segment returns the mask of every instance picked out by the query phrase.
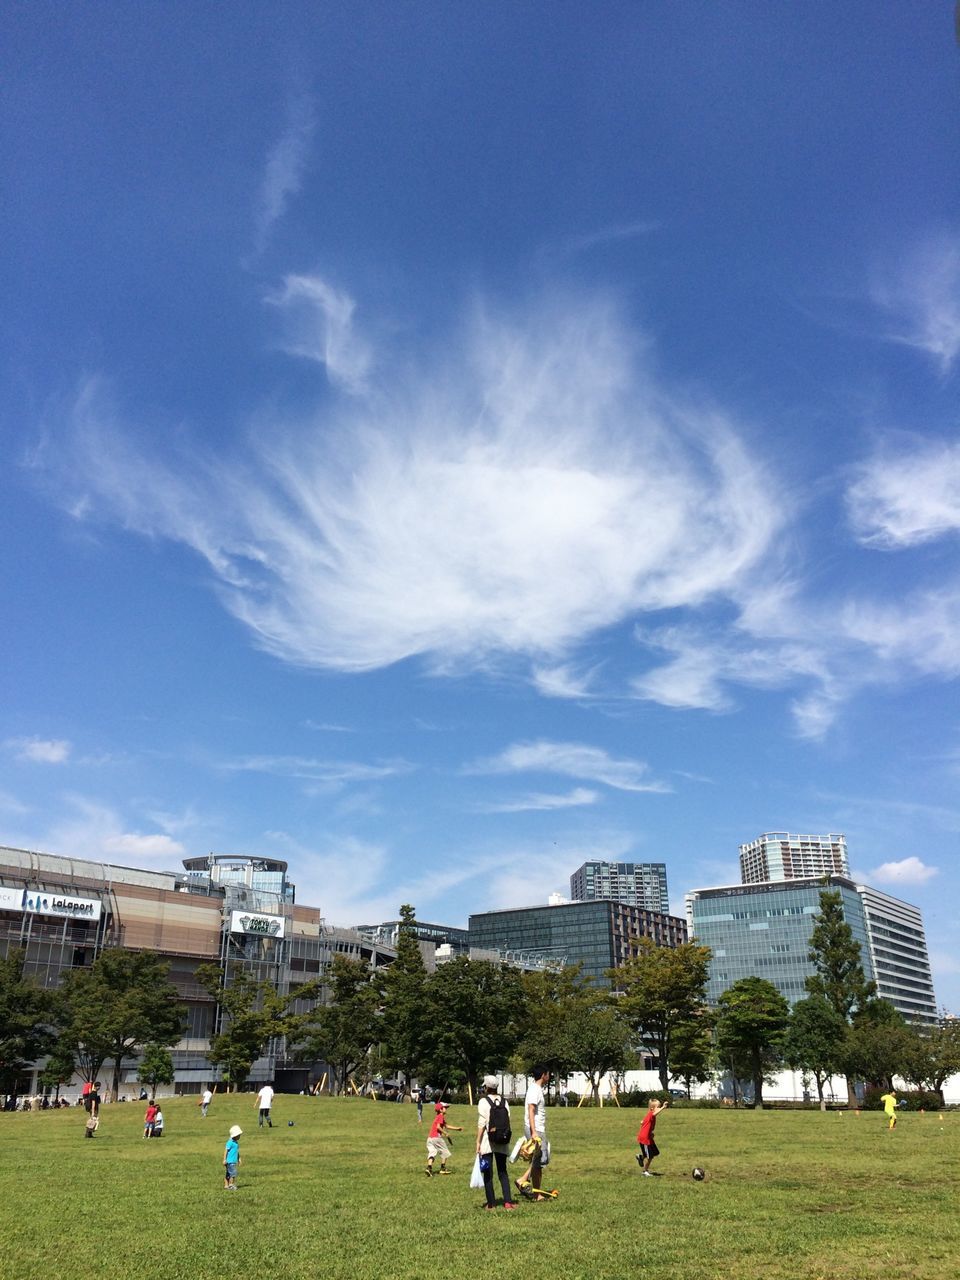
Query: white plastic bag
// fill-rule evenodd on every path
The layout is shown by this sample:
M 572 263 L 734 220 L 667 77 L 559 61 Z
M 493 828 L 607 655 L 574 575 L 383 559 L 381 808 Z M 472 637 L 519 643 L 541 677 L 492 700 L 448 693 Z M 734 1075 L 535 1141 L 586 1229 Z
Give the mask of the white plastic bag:
M 515 1163 L 518 1157 L 519 1151 L 525 1139 L 521 1136 L 517 1140 L 509 1157 L 510 1163 Z
M 480 1166 L 480 1157 L 478 1153 L 475 1160 L 470 1179 L 469 1185 L 471 1189 L 483 1189 L 484 1184 Z

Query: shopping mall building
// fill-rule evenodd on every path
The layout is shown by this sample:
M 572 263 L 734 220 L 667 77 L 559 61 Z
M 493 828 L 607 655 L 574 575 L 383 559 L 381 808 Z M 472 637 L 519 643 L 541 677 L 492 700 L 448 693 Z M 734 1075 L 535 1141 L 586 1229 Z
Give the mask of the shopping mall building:
M 18 947 L 26 951 L 26 972 L 47 988 L 57 987 L 65 970 L 91 966 L 105 946 L 153 951 L 169 964 L 169 975 L 187 1009 L 185 1035 L 173 1051 L 176 1092 L 195 1092 L 219 1076 L 205 1056 L 212 1036 L 219 1030 L 217 1002 L 196 980 L 197 966 L 212 962 L 222 969 L 226 986 L 241 968 L 258 980 L 265 979 L 284 995 L 325 972 L 335 954 L 363 959 L 376 968 L 395 958 L 395 948 L 357 931 L 327 927 L 318 908 L 297 904 L 285 861 L 218 855 L 185 859 L 182 873 L 154 872 L 0 846 L 0 956 Z M 274 1081 L 279 1089 L 298 1091 L 310 1084 L 311 1068 L 287 1061 L 284 1043 L 275 1041 L 253 1067 L 250 1082 Z M 136 1064 L 124 1069 L 121 1090 L 136 1083 Z M 20 1093 L 36 1092 L 36 1071 L 20 1083 Z

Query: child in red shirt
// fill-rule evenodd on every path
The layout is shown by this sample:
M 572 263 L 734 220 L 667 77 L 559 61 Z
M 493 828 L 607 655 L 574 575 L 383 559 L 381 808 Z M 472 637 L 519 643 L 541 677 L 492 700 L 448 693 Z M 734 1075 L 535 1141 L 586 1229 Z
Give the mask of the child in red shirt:
M 668 1101 L 662 1101 L 651 1098 L 648 1111 L 644 1117 L 637 1135 L 637 1141 L 640 1145 L 640 1150 L 635 1157 L 640 1165 L 644 1176 L 653 1176 L 650 1170 L 650 1164 L 653 1158 L 660 1154 L 654 1138 L 657 1117 L 668 1105 Z
M 445 1175 L 449 1173 L 446 1167 L 446 1163 L 451 1154 L 445 1135 L 447 1130 L 463 1132 L 462 1126 L 447 1125 L 446 1110 L 448 1104 L 438 1101 L 435 1105 L 435 1117 L 427 1141 L 427 1163 L 425 1172 L 428 1177 L 433 1175 L 433 1167 L 434 1159 L 439 1156 L 441 1160 L 439 1173 Z

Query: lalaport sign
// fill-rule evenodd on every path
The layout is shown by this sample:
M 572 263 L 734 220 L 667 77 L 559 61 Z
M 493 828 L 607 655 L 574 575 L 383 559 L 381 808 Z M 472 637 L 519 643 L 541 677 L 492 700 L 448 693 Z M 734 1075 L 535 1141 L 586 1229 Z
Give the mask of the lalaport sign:
M 285 929 L 285 919 L 281 916 L 266 915 L 250 912 L 232 911 L 230 932 L 269 938 L 283 938 Z
M 101 915 L 101 902 L 60 893 L 27 889 L 23 896 L 23 911 L 39 915 L 65 917 L 95 921 L 99 920 Z

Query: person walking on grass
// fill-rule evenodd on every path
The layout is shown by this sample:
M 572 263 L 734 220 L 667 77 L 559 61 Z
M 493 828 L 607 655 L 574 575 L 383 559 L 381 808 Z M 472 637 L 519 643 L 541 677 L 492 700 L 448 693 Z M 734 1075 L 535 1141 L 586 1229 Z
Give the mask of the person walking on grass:
M 650 1169 L 651 1160 L 660 1154 L 654 1136 L 657 1118 L 662 1111 L 668 1106 L 668 1102 L 650 1098 L 648 1110 L 642 1121 L 640 1129 L 637 1135 L 637 1140 L 640 1145 L 640 1151 L 635 1155 L 644 1177 L 654 1176 Z
M 476 1152 L 479 1159 L 486 1197 L 485 1210 L 496 1209 L 493 1176 L 495 1164 L 503 1198 L 503 1207 L 510 1211 L 517 1207 L 511 1198 L 507 1161 L 512 1134 L 510 1124 L 509 1108 L 499 1089 L 497 1078 L 489 1074 L 482 1079 L 483 1092 L 478 1101 L 478 1120 Z
M 209 1087 L 205 1087 L 200 1100 L 201 1117 L 206 1118 L 209 1106 L 213 1098 L 213 1094 Z
M 888 1130 L 893 1130 L 896 1126 L 896 1112 L 897 1100 L 895 1095 L 892 1091 L 881 1096 L 881 1101 L 884 1105 L 884 1112 L 889 1121 Z
M 549 1070 L 541 1066 L 534 1066 L 531 1071 L 531 1081 L 526 1092 L 524 1106 L 524 1133 L 526 1139 L 532 1139 L 535 1145 L 529 1168 L 515 1183 L 517 1189 L 524 1198 L 537 1201 L 547 1197 L 541 1193 L 542 1169 L 549 1162 L 550 1154 L 546 1131 L 545 1090 L 550 1078 Z
M 450 1149 L 446 1139 L 447 1131 L 463 1131 L 461 1126 L 448 1125 L 446 1115 L 447 1103 L 437 1101 L 435 1105 L 435 1116 L 427 1141 L 427 1162 L 425 1172 L 428 1177 L 433 1176 L 433 1166 L 435 1158 L 439 1155 L 441 1163 L 439 1173 L 446 1176 L 449 1172 L 445 1165 L 450 1157 Z
M 263 1127 L 265 1120 L 268 1126 L 272 1128 L 271 1109 L 275 1090 L 267 1083 L 259 1091 L 256 1096 L 256 1104 L 258 1108 L 258 1127 Z
M 241 1161 L 239 1145 L 239 1139 L 243 1132 L 240 1126 L 235 1125 L 230 1128 L 228 1139 L 226 1143 L 223 1160 L 224 1174 L 224 1189 L 236 1189 L 237 1172 Z
M 146 1139 L 152 1137 L 154 1132 L 154 1127 L 158 1110 L 156 1103 L 152 1101 L 149 1102 L 144 1115 L 144 1127 L 143 1138 Z

